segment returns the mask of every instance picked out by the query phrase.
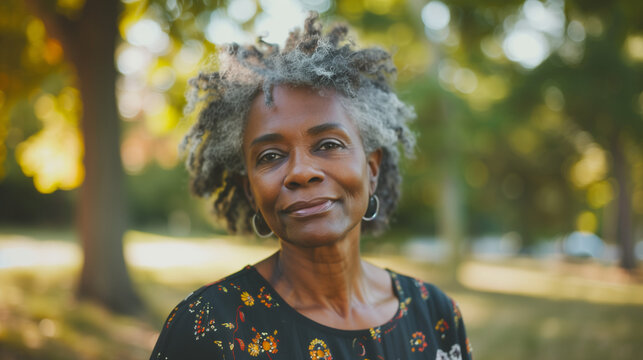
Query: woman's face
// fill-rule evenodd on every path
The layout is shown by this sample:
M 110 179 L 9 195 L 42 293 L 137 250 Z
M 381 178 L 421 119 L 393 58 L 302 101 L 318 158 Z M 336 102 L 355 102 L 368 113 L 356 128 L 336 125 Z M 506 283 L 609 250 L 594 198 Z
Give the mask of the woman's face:
M 276 86 L 273 91 L 274 104 L 271 108 L 265 105 L 263 93 L 258 95 L 251 105 L 243 140 L 243 148 L 248 176 L 246 189 L 250 200 L 276 235 L 284 241 L 306 247 L 327 245 L 343 238 L 352 232 L 359 236 L 361 218 L 365 214 L 369 196 L 374 192 L 377 181 L 381 150 L 366 156 L 357 127 L 347 115 L 335 92 L 326 91 L 322 94 L 318 91 L 302 87 Z

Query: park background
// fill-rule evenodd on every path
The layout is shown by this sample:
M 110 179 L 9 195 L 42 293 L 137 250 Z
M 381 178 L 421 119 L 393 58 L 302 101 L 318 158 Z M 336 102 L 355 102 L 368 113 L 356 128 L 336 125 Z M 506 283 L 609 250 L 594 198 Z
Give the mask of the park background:
M 363 254 L 376 263 L 439 285 L 460 302 L 476 359 L 636 359 L 643 351 L 643 154 L 643 1 L 554 0 L 455 0 L 451 1 L 393 0 L 3 0 L 0 4 L 0 359 L 147 359 L 168 311 L 192 290 L 268 255 L 277 247 L 276 241 L 229 236 L 209 218 L 208 201 L 191 197 L 178 145 L 191 120 L 182 116 L 187 81 L 201 69 L 216 70 L 212 55 L 223 42 L 251 42 L 260 34 L 265 41 L 283 44 L 288 30 L 301 25 L 308 10 L 318 10 L 325 22 L 349 22 L 358 45 L 379 45 L 394 53 L 400 97 L 414 106 L 418 116 L 412 128 L 419 135 L 415 158 L 403 161 L 403 198 L 389 230 L 383 237 L 363 239 Z

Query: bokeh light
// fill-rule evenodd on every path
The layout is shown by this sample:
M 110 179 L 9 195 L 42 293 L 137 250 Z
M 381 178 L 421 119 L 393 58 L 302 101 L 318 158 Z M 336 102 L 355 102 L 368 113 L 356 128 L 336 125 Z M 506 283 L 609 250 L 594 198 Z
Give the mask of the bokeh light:
M 143 19 L 130 26 L 125 35 L 127 40 L 131 45 L 144 47 L 154 53 L 164 53 L 168 48 L 170 43 L 169 36 L 163 31 L 158 23 L 150 19 Z
M 219 45 L 236 42 L 241 43 L 248 41 L 250 36 L 244 32 L 239 24 L 227 16 L 224 10 L 219 9 L 212 12 L 209 23 L 206 29 L 206 37 L 211 43 Z
M 421 15 L 422 20 L 425 26 L 430 29 L 438 31 L 443 29 L 447 27 L 450 21 L 450 13 L 449 9 L 443 2 L 437 1 L 431 1 L 422 8 Z
M 598 223 L 596 216 L 593 212 L 589 211 L 584 211 L 577 216 L 576 225 L 576 230 L 587 233 L 595 233 L 597 229 Z
M 591 184 L 604 178 L 607 172 L 607 160 L 605 152 L 596 144 L 591 144 L 584 151 L 580 160 L 573 165 L 570 170 L 570 179 L 573 185 L 579 188 L 584 188 Z
M 502 47 L 507 57 L 511 60 L 518 63 L 524 67 L 530 69 L 537 67 L 551 54 L 552 50 L 562 45 L 565 26 L 564 3 L 558 0 L 549 0 L 544 3 L 537 0 L 527 0 L 522 7 L 520 12 L 506 19 L 504 24 L 506 35 L 502 43 Z M 573 25 L 570 32 L 577 38 L 581 36 L 577 25 Z
M 253 0 L 233 0 L 228 4 L 227 11 L 228 15 L 234 20 L 240 23 L 244 23 L 251 19 L 256 13 L 257 9 L 257 3 Z
M 34 113 L 42 123 L 43 129 L 19 144 L 16 148 L 16 158 L 24 174 L 33 178 L 35 188 L 42 193 L 50 193 L 58 189 L 68 190 L 73 189 L 81 185 L 84 178 L 82 137 L 77 125 L 81 109 L 79 94 L 77 90 L 67 86 L 56 96 L 47 93 L 39 95 L 34 104 Z
M 643 61 L 643 35 L 633 35 L 627 37 L 625 44 L 627 54 L 632 60 L 640 62 Z
M 533 68 L 537 66 L 548 56 L 550 49 L 546 38 L 542 33 L 529 29 L 512 31 L 503 42 L 503 48 L 508 58 L 513 61 L 518 62 L 526 68 Z
M 125 75 L 129 75 L 142 72 L 147 69 L 153 59 L 151 55 L 143 49 L 138 47 L 123 46 L 117 56 L 117 67 L 120 72 Z

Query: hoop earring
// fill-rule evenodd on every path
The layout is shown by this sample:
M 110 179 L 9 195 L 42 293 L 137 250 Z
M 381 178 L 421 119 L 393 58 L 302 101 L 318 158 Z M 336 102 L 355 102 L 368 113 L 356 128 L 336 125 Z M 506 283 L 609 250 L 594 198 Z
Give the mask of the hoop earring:
M 369 202 L 366 213 L 362 218 L 365 221 L 370 221 L 374 220 L 377 216 L 379 211 L 379 200 L 378 196 L 374 194 L 369 198 Z M 374 211 L 373 209 L 374 206 Z
M 261 234 L 258 230 L 258 227 L 256 223 L 258 217 L 258 213 L 255 213 L 252 218 L 251 223 L 253 229 L 256 235 L 261 238 L 267 238 L 273 235 L 272 229 L 269 233 L 265 234 Z M 265 223 L 265 220 L 262 219 L 264 223 Z

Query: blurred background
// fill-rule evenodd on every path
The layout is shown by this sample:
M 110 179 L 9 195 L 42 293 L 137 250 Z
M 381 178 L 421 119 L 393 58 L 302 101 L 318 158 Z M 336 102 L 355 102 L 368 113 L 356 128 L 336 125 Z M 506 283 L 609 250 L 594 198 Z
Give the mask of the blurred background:
M 358 45 L 379 45 L 393 52 L 398 71 L 397 89 L 402 99 L 415 107 L 418 117 L 412 128 L 418 135 L 417 157 L 404 161 L 403 199 L 387 234 L 362 241 L 364 255 L 375 263 L 438 284 L 460 303 L 477 359 L 636 359 L 643 350 L 643 159 L 643 2 L 635 0 L 615 2 L 592 0 L 455 0 L 451 1 L 397 0 L 3 0 L 0 4 L 0 359 L 147 359 L 168 311 L 192 290 L 269 255 L 278 247 L 275 241 L 229 236 L 210 219 L 207 201 L 191 198 L 178 144 L 191 122 L 182 115 L 187 80 L 203 69 L 217 69 L 211 57 L 223 42 L 253 42 L 258 34 L 269 42 L 283 44 L 289 30 L 302 24 L 308 10 L 318 11 L 325 22 L 349 22 Z

